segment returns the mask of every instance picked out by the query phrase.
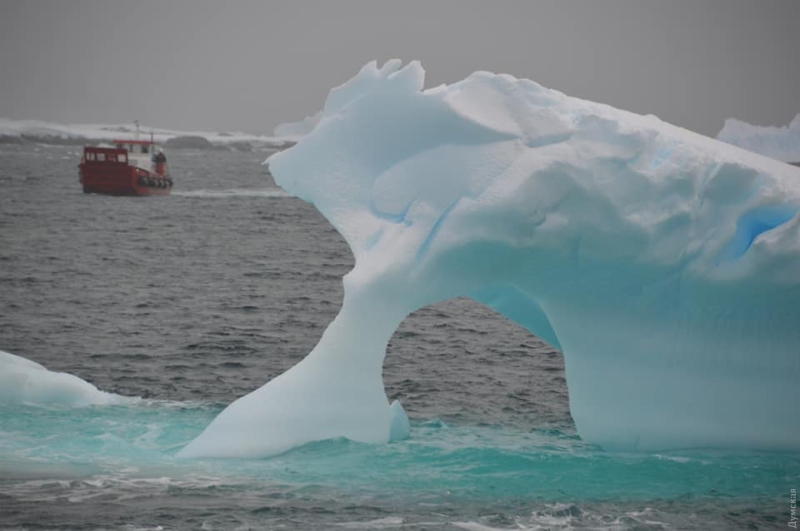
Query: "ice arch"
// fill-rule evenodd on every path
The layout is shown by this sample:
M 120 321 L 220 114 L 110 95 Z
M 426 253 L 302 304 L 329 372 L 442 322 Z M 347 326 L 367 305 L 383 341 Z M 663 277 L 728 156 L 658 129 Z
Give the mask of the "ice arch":
M 330 92 L 317 127 L 296 146 L 269 159 L 277 184 L 315 205 L 348 241 L 357 264 L 344 279 L 344 305 L 313 351 L 297 366 L 228 407 L 181 455 L 186 456 L 267 456 L 312 440 L 342 435 L 360 441 L 384 442 L 404 416 L 386 400 L 380 375 L 386 344 L 399 323 L 414 309 L 461 295 L 472 296 L 558 346 L 564 351 L 571 412 L 582 437 L 608 448 L 651 450 L 695 446 L 800 449 L 800 426 L 792 410 L 800 397 L 800 170 L 644 116 L 569 97 L 526 80 L 479 72 L 456 84 L 423 90 L 424 71 L 416 61 L 403 68 L 396 59 L 379 68 L 372 62 L 346 84 Z

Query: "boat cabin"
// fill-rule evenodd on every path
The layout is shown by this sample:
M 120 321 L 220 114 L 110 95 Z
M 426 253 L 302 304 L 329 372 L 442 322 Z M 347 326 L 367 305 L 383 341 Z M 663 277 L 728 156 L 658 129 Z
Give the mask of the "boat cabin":
M 152 171 L 163 174 L 163 167 L 156 167 L 161 163 L 166 162 L 166 157 L 156 143 L 151 140 L 113 140 L 114 147 L 101 147 L 85 146 L 84 151 L 84 162 L 114 162 L 126 164 L 137 167 L 143 170 Z
M 131 164 L 143 169 L 151 169 L 158 153 L 163 153 L 152 140 L 113 140 L 113 143 L 118 151 L 123 151 L 127 153 L 127 156 Z
M 117 149 L 126 149 L 129 153 L 146 154 L 151 154 L 157 146 L 153 141 L 143 140 L 112 140 Z

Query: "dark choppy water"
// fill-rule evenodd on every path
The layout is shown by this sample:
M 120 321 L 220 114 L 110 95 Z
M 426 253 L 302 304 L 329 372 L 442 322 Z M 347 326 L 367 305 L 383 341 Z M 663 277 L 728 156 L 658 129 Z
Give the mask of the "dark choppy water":
M 788 528 L 790 488 L 800 488 L 800 455 L 690 451 L 658 455 L 609 454 L 580 441 L 571 423 L 561 355 L 525 331 L 472 301 L 459 299 L 427 308 L 409 317 L 392 340 L 384 369 L 387 394 L 402 401 L 412 421 L 412 438 L 380 447 L 337 440 L 315 443 L 269 460 L 176 461 L 173 454 L 202 430 L 225 405 L 287 369 L 309 352 L 341 304 L 341 277 L 353 264 L 345 243 L 313 207 L 279 192 L 259 166 L 266 153 L 172 152 L 170 161 L 177 181 L 174 194 L 166 198 L 116 198 L 82 194 L 77 179 L 77 147 L 0 145 L 0 348 L 90 381 L 103 390 L 146 398 L 135 405 L 79 409 L 0 406 L 0 529 L 573 529 L 751 529 Z

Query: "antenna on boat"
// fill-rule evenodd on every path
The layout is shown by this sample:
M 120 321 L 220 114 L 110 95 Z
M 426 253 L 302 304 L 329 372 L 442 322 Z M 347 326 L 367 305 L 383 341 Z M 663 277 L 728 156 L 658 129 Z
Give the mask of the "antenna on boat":
M 138 142 L 140 135 L 139 122 L 138 120 L 134 120 L 134 124 L 136 125 L 136 139 Z

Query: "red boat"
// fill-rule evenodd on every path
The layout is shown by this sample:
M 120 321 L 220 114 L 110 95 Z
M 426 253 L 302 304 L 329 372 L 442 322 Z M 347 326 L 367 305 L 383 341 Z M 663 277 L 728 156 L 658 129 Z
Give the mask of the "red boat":
M 169 195 L 173 184 L 163 151 L 151 140 L 113 140 L 114 147 L 100 147 L 86 146 L 79 167 L 80 180 L 84 193 L 96 193 L 109 195 L 126 196 Z

